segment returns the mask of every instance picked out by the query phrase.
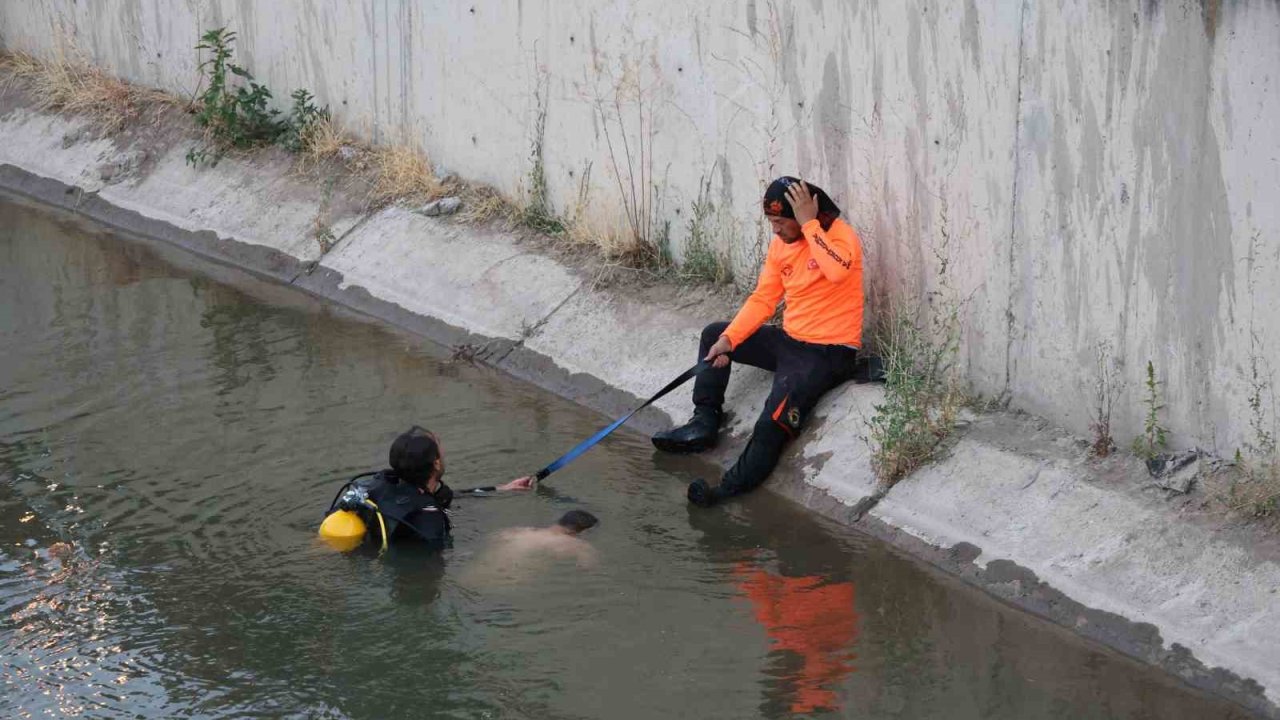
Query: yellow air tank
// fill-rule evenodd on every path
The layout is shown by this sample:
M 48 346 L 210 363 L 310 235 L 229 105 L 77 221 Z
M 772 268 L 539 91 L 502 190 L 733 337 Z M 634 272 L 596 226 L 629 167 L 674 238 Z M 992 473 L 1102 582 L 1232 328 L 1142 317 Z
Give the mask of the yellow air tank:
M 355 512 L 347 510 L 338 510 L 327 516 L 320 527 L 319 532 L 322 539 L 331 547 L 341 552 L 345 552 L 353 549 L 360 545 L 366 532 L 366 525 L 359 515 Z

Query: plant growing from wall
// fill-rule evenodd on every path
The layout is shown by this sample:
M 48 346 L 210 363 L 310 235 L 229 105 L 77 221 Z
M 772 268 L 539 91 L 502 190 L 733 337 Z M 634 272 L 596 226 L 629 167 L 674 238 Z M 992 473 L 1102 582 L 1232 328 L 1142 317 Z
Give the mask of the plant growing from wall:
M 1251 338 L 1250 369 L 1250 394 L 1247 400 L 1250 412 L 1250 427 L 1254 437 L 1244 445 L 1249 452 L 1247 459 L 1238 448 L 1235 455 L 1235 464 L 1243 473 L 1243 482 L 1234 483 L 1230 489 L 1231 505 L 1260 518 L 1274 517 L 1280 510 L 1280 460 L 1277 456 L 1277 444 L 1273 421 L 1268 421 L 1268 406 L 1274 418 L 1274 398 L 1271 392 L 1270 372 L 1264 372 L 1265 359 L 1259 348 L 1259 340 L 1255 332 Z
M 1146 394 L 1142 402 L 1146 410 L 1144 420 L 1143 434 L 1133 440 L 1132 452 L 1145 460 L 1151 460 L 1167 447 L 1167 430 L 1160 422 L 1160 412 L 1165 406 L 1161 403 L 1159 386 L 1163 383 L 1156 380 L 1153 363 L 1149 360 L 1147 364 L 1145 384 Z
M 211 52 L 212 56 L 199 65 L 202 82 L 207 81 L 207 88 L 197 96 L 195 119 L 199 126 L 205 128 L 216 142 L 239 148 L 244 148 L 271 143 L 283 132 L 283 124 L 276 117 L 280 112 L 267 106 L 272 96 L 268 88 L 254 81 L 253 76 L 244 68 L 232 62 L 236 34 L 223 27 L 205 32 L 195 49 Z
M 610 156 L 610 167 L 618 189 L 631 239 L 626 257 L 634 264 L 643 267 L 662 267 L 670 257 L 663 249 L 664 236 L 668 228 L 666 222 L 659 220 L 658 187 L 654 177 L 653 149 L 656 130 L 649 93 L 641 84 L 639 68 L 630 63 L 624 67 L 623 77 L 615 84 L 610 100 L 598 95 L 595 105 Z M 628 127 L 627 119 L 634 109 L 635 126 L 633 133 Z
M 536 118 L 530 158 L 531 166 L 528 175 L 524 201 L 516 217 L 518 223 L 535 231 L 549 235 L 557 235 L 563 233 L 566 229 L 564 221 L 552 212 L 549 201 L 544 158 L 544 151 L 547 109 L 545 78 L 538 94 L 538 112 Z
M 193 106 L 196 124 L 206 131 L 206 147 L 191 150 L 186 157 L 189 163 L 215 162 L 229 149 L 245 149 L 279 143 L 290 151 L 299 152 L 305 148 L 310 131 L 319 123 L 329 119 L 329 109 L 316 107 L 310 92 L 300 89 L 292 94 L 293 106 L 288 116 L 280 120 L 280 110 L 271 107 L 272 93 L 265 85 L 258 83 L 247 69 L 233 62 L 236 34 L 224 27 L 208 31 L 202 35 L 196 50 L 210 52 L 211 56 L 199 65 L 203 90 L 196 95 Z
M 1276 438 L 1271 425 L 1267 420 L 1265 401 L 1269 394 L 1270 382 L 1264 375 L 1260 366 L 1263 361 L 1257 349 L 1256 333 L 1253 338 L 1250 359 L 1250 394 L 1247 401 L 1250 409 L 1250 426 L 1254 436 L 1253 442 L 1249 443 L 1249 449 L 1254 455 L 1268 459 L 1274 458 L 1277 450 Z
M 937 290 L 927 293 L 925 302 L 899 301 L 887 303 L 878 316 L 873 338 L 885 372 L 885 395 L 869 422 L 873 467 L 881 483 L 889 486 L 934 457 L 941 443 L 952 431 L 965 398 L 957 368 L 963 302 L 958 298 L 949 276 L 949 240 L 945 202 L 942 209 L 941 242 L 933 250 L 937 263 Z
M 326 125 L 332 118 L 328 107 L 320 107 L 314 104 L 314 98 L 307 89 L 297 89 L 292 94 L 293 106 L 285 119 L 282 131 L 278 139 L 279 144 L 290 152 L 298 153 L 307 150 L 314 142 L 313 135 L 316 129 Z
M 885 372 L 884 401 L 877 405 L 869 424 L 873 450 L 873 466 L 882 484 L 891 485 L 932 458 L 939 444 L 951 431 L 964 398 L 954 374 L 954 361 L 958 349 L 957 314 L 954 309 L 931 323 L 924 322 L 920 312 L 898 304 L 880 315 L 875 337 Z
M 1096 355 L 1096 369 L 1093 404 L 1091 411 L 1091 429 L 1093 433 L 1093 440 L 1090 447 L 1090 454 L 1099 458 L 1107 457 L 1116 448 L 1111 433 L 1111 420 L 1115 397 L 1117 391 L 1115 370 L 1111 360 L 1110 345 L 1104 342 L 1098 345 Z
M 705 178 L 700 182 L 698 195 L 692 203 L 690 217 L 687 227 L 688 232 L 683 261 L 679 269 L 679 274 L 682 279 L 709 282 L 717 284 L 725 284 L 733 282 L 733 274 L 729 259 L 716 250 L 714 227 L 717 220 L 715 206 L 710 197 L 710 180 Z

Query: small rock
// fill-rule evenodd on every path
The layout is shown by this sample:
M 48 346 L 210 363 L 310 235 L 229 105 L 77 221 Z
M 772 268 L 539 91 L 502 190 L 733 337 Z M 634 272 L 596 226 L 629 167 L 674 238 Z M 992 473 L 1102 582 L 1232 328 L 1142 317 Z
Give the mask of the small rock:
M 1201 450 L 1193 449 L 1175 453 L 1164 453 L 1157 455 L 1146 463 L 1149 474 L 1156 479 L 1155 485 L 1174 494 L 1187 494 L 1202 471 Z
M 79 128 L 64 134 L 61 140 L 61 145 L 64 150 L 80 142 L 84 139 L 86 133 L 84 128 Z
M 108 184 L 110 184 L 112 180 L 121 169 L 117 163 L 105 163 L 98 168 L 98 173 L 102 182 Z
M 132 151 L 117 155 L 111 160 L 99 166 L 97 171 L 104 184 L 111 184 L 115 182 L 120 182 L 135 174 L 146 158 L 146 151 Z
M 446 197 L 428 203 L 413 212 L 430 217 L 450 215 L 458 211 L 463 203 L 459 197 Z
M 349 162 L 355 159 L 359 153 L 358 149 L 350 145 L 343 145 L 338 148 L 337 153 L 340 159 L 345 162 Z

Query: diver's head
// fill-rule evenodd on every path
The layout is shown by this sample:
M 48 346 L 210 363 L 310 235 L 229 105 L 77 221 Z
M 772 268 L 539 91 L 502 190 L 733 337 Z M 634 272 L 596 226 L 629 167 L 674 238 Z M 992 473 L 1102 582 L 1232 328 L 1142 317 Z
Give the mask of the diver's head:
M 398 478 L 424 490 L 430 490 L 431 485 L 438 482 L 443 475 L 445 469 L 440 442 L 434 433 L 415 425 L 397 437 L 391 446 L 389 454 L 389 463 Z
M 582 510 L 572 510 L 565 513 L 557 522 L 557 526 L 564 529 L 569 535 L 576 535 L 598 524 L 598 519 L 590 513 Z

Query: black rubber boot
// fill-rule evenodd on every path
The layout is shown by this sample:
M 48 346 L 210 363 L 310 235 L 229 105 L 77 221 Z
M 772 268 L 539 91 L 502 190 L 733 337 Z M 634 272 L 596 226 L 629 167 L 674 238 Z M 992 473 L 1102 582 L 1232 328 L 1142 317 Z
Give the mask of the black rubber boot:
M 712 488 L 704 479 L 698 479 L 689 484 L 687 495 L 689 501 L 698 507 L 707 508 L 711 507 L 716 504 L 721 497 L 718 488 Z
M 674 453 L 695 453 L 707 450 L 715 446 L 722 416 L 720 409 L 698 405 L 691 420 L 685 425 L 666 431 L 655 434 L 652 438 L 653 444 L 661 451 Z

